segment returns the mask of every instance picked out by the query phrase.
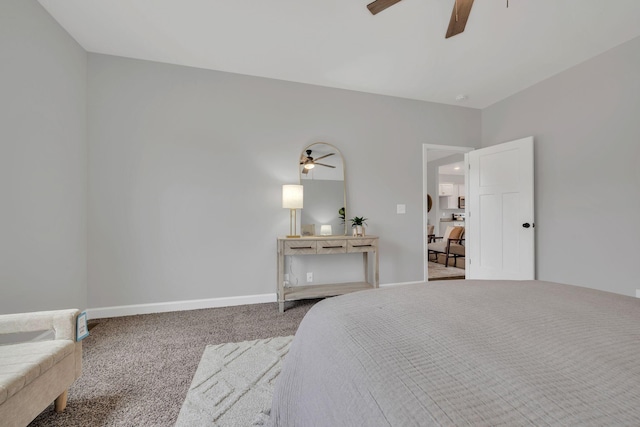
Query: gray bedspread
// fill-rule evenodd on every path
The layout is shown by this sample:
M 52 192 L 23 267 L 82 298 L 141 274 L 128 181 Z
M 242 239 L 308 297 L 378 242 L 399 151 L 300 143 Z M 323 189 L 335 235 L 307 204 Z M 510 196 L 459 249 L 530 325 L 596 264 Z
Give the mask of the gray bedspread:
M 299 327 L 277 383 L 269 423 L 276 426 L 543 426 L 640 426 L 640 299 L 572 286 L 536 281 L 444 281 L 359 292 L 322 301 L 310 310 Z

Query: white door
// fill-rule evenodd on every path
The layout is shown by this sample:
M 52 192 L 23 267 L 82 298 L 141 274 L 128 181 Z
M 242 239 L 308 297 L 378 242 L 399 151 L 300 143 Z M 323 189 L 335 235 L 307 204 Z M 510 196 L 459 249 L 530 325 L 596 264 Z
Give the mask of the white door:
M 467 279 L 505 279 L 524 280 L 535 279 L 534 199 L 533 136 L 477 150 L 468 153 L 469 173 L 467 209 L 468 228 L 466 231 L 468 244 Z

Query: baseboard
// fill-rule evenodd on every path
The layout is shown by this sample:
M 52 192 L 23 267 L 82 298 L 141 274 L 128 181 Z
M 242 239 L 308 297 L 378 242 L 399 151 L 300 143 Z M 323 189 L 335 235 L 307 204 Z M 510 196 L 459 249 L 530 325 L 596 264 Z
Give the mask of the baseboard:
M 274 294 L 266 294 L 216 298 L 194 300 L 176 301 L 159 303 L 140 304 L 121 306 L 94 308 L 87 309 L 88 318 L 92 319 L 156 313 L 223 307 L 252 304 L 276 302 L 278 297 Z
M 266 294 L 218 298 L 167 302 L 108 307 L 86 309 L 89 319 L 94 319 L 166 312 L 191 310 L 253 304 L 277 302 L 277 296 L 274 292 L 273 294 Z M 380 287 L 388 287 L 424 283 L 423 281 L 381 284 Z

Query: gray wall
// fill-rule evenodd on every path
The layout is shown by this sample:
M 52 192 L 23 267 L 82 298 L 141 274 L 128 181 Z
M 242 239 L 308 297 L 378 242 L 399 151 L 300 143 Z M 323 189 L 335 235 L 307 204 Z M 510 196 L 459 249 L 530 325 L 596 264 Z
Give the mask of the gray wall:
M 271 293 L 275 292 L 276 237 L 287 234 L 290 214 L 281 207 L 281 184 L 297 183 L 299 154 L 308 143 L 322 141 L 335 144 L 345 157 L 349 215 L 369 217 L 367 233 L 380 235 L 381 283 L 423 280 L 422 213 L 422 143 L 470 146 L 479 145 L 481 112 L 477 110 L 177 66 L 94 54 L 89 54 L 89 307 L 95 307 Z M 407 204 L 407 215 L 396 215 L 396 203 Z
M 0 313 L 7 313 L 75 307 L 81 309 L 86 307 L 87 238 L 86 225 L 87 181 L 86 114 L 87 54 L 51 17 L 35 0 L 1 0 L 0 5 L 0 294 Z
M 537 266 L 537 278 L 573 284 L 630 295 L 640 288 L 637 265 L 640 258 L 640 224 L 637 219 L 640 207 L 640 39 L 636 38 L 591 60 L 557 75 L 482 111 L 482 145 L 487 146 L 532 135 L 535 140 L 535 174 Z
M 349 215 L 368 216 L 368 233 L 381 235 L 381 282 L 386 283 L 422 280 L 422 143 L 476 147 L 481 134 L 483 147 L 533 134 L 536 139 L 536 205 L 538 277 L 632 295 L 640 286 L 631 268 L 639 257 L 640 226 L 634 218 L 640 210 L 640 120 L 640 38 L 631 41 L 488 108 L 483 111 L 100 55 L 86 54 L 35 0 L 3 0 L 0 4 L 0 186 L 0 313 L 72 307 L 95 307 L 267 293 L 275 292 L 275 237 L 288 231 L 288 212 L 280 207 L 281 184 L 298 182 L 297 160 L 302 147 L 317 140 L 335 143 L 346 157 Z M 345 259 L 329 272 L 337 276 L 360 259 Z M 323 261 L 309 259 L 302 270 L 324 267 Z M 395 215 L 396 203 L 407 204 L 407 215 Z

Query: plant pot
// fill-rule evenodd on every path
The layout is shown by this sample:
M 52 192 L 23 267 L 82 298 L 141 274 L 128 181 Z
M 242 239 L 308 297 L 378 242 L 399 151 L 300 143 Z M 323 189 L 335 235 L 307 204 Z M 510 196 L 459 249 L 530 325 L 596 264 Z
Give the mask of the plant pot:
M 356 225 L 353 229 L 353 236 L 355 236 L 360 237 L 365 236 L 365 227 L 361 225 Z

